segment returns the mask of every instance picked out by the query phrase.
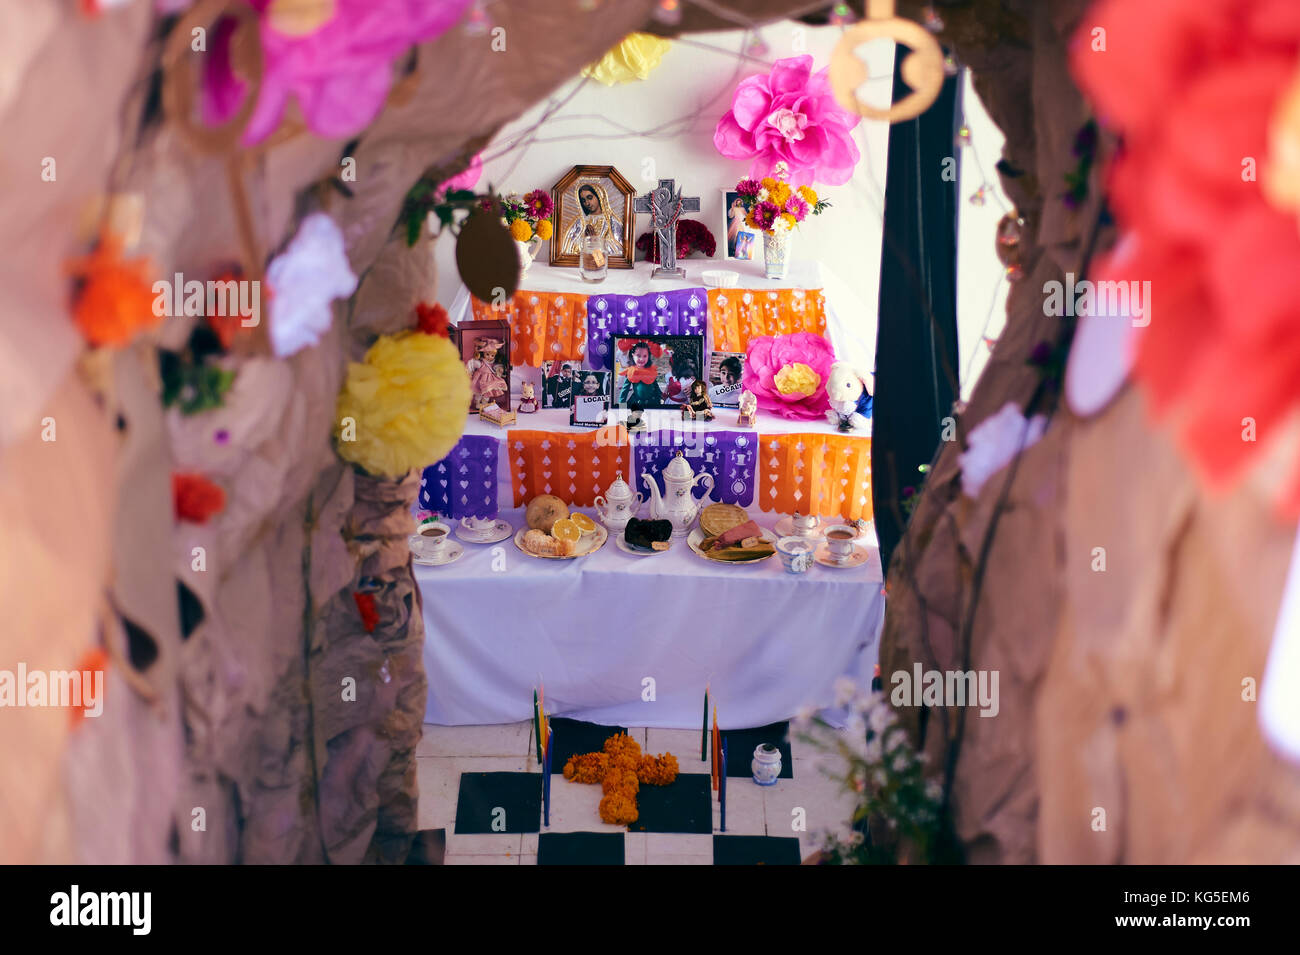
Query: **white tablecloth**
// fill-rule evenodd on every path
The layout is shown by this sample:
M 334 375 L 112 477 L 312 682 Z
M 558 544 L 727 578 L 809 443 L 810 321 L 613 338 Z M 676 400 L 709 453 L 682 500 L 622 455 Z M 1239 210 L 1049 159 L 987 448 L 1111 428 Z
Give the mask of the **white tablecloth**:
M 710 682 L 723 728 L 755 727 L 791 717 L 801 706 L 833 704 L 833 680 L 843 674 L 868 684 L 876 658 L 885 605 L 878 551 L 859 569 L 833 569 L 816 565 L 805 575 L 785 574 L 778 555 L 755 565 L 733 566 L 703 560 L 678 539 L 666 555 L 635 557 L 618 550 L 612 535 L 600 552 L 567 562 L 525 556 L 510 539 L 494 545 L 465 544 L 466 554 L 452 565 L 413 568 L 421 590 L 426 631 L 424 659 L 429 687 L 426 721 L 443 725 L 493 724 L 531 719 L 533 686 L 544 680 L 548 713 L 610 724 L 679 728 L 699 727 L 705 683 Z M 750 511 L 761 526 L 771 527 L 778 516 Z M 520 510 L 501 511 L 516 528 L 524 526 Z

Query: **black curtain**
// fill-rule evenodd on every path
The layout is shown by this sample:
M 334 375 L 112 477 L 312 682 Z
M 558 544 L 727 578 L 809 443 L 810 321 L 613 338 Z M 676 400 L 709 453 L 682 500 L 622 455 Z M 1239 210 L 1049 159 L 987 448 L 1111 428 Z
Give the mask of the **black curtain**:
M 882 563 L 886 569 L 903 532 L 903 490 L 909 486 L 918 489 L 924 476 L 917 468 L 931 461 L 940 439 L 943 418 L 951 414 L 958 357 L 956 325 L 956 267 L 957 183 L 961 151 L 955 144 L 959 121 L 960 75 L 946 78 L 942 92 L 928 110 L 916 118 L 890 127 L 882 249 L 873 413 L 872 468 L 873 507 Z M 896 103 L 911 92 L 898 71 L 905 51 L 900 45 L 895 60 L 893 97 Z

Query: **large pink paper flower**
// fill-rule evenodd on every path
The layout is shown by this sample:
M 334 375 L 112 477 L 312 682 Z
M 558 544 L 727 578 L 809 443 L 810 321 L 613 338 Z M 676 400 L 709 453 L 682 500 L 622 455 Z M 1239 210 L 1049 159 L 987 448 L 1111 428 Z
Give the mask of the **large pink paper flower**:
M 280 123 L 291 93 L 296 97 L 310 131 L 324 138 L 339 138 L 359 132 L 380 113 L 393 81 L 393 61 L 413 45 L 437 37 L 458 20 L 470 0 L 335 0 L 333 14 L 318 27 L 308 21 L 278 17 L 272 0 L 245 0 L 258 11 L 265 69 L 259 97 L 242 139 L 244 146 L 256 144 L 271 134 Z M 234 117 L 245 94 L 245 84 L 233 74 L 230 57 L 234 18 L 224 18 L 214 30 L 204 84 L 203 108 L 205 121 L 215 125 Z
M 777 60 L 769 75 L 753 75 L 741 81 L 733 97 L 732 109 L 721 118 L 714 135 L 715 147 L 723 156 L 734 159 L 752 159 L 749 174 L 756 179 L 773 174 L 777 161 L 787 162 L 791 182 L 820 182 L 838 186 L 848 181 L 861 155 L 849 131 L 860 121 L 860 116 L 839 106 L 830 89 L 826 68 L 812 74 L 813 56 L 805 55 Z
M 825 384 L 835 357 L 829 341 L 819 335 L 801 332 L 789 335 L 753 337 L 749 340 L 743 374 L 743 387 L 755 395 L 758 407 L 788 419 L 809 420 L 822 418 L 830 406 Z

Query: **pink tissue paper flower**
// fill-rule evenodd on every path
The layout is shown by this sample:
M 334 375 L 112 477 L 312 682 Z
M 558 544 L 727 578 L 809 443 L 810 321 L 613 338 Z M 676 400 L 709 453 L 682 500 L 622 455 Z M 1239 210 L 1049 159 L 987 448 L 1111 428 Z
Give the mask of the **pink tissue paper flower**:
M 831 344 L 821 335 L 802 332 L 789 335 L 753 337 L 749 340 L 743 374 L 743 387 L 755 396 L 759 408 L 789 419 L 810 420 L 823 418 L 830 405 L 825 385 L 835 358 Z
M 470 0 L 337 0 L 333 15 L 317 28 L 301 36 L 282 33 L 272 25 L 271 0 L 246 0 L 259 14 L 264 73 L 258 101 L 241 140 L 248 147 L 266 138 L 279 126 L 291 93 L 297 100 L 310 131 L 323 138 L 339 138 L 358 133 L 380 113 L 394 79 L 393 62 L 413 45 L 439 36 L 458 21 Z M 203 109 L 205 121 L 216 126 L 236 115 L 247 86 L 234 73 L 230 60 L 234 18 L 223 18 L 214 29 L 204 82 Z
M 469 165 L 464 171 L 440 184 L 434 192 L 439 196 L 444 196 L 448 192 L 458 190 L 471 190 L 478 182 L 481 177 L 483 169 L 482 152 L 474 156 Z
M 749 175 L 756 178 L 772 175 L 779 160 L 788 163 L 790 182 L 819 182 L 840 186 L 849 180 L 861 155 L 850 133 L 861 117 L 837 104 L 829 85 L 826 68 L 812 73 L 813 56 L 805 55 L 777 60 L 769 75 L 752 75 L 739 83 L 733 97 L 732 109 L 723 116 L 714 133 L 715 148 L 726 158 L 752 160 Z

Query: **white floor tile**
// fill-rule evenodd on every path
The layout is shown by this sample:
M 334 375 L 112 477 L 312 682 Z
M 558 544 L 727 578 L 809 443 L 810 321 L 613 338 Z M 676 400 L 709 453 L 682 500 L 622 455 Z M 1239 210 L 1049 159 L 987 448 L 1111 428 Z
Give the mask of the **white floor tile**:
M 699 759 L 700 747 L 700 732 L 696 730 L 649 728 L 643 750 L 647 753 L 653 755 L 670 752 L 676 756 L 682 770 L 686 772 L 699 772 L 698 766 L 703 765 Z
M 516 855 L 484 855 L 448 854 L 445 859 L 445 865 L 520 865 L 520 858 Z
M 480 726 L 443 726 L 432 724 L 424 724 L 422 738 L 416 749 L 417 757 L 494 756 L 520 757 L 525 755 L 531 733 L 531 722 L 525 721 L 520 723 Z
M 712 834 L 648 833 L 644 833 L 647 864 L 655 864 L 658 858 L 668 856 L 712 855 Z
M 645 865 L 647 856 L 647 833 L 629 832 L 624 837 L 625 857 L 625 865 Z
M 727 834 L 748 835 L 766 835 L 765 810 L 765 802 L 763 789 L 747 779 L 729 778 L 727 794 Z M 713 803 L 713 815 L 715 832 L 719 830 L 720 822 L 720 807 L 716 800 Z
M 508 854 L 517 858 L 521 851 L 522 833 L 457 834 L 448 830 L 447 837 L 447 855 L 481 855 L 486 856 Z
M 690 854 L 648 855 L 646 864 L 660 866 L 697 865 L 709 866 L 713 864 L 712 851 L 708 855 Z
M 536 853 L 523 853 L 519 858 L 519 865 L 537 865 L 537 857 Z

